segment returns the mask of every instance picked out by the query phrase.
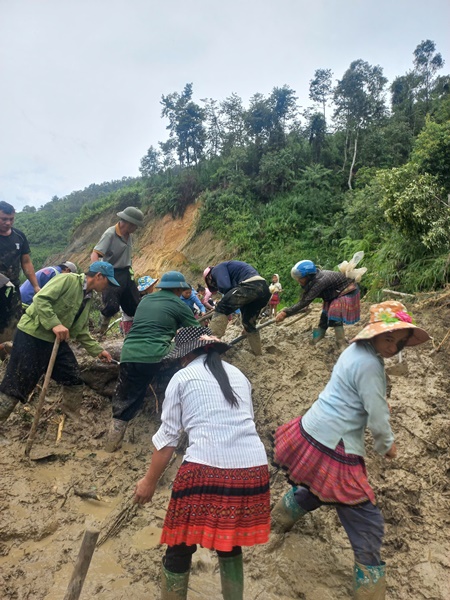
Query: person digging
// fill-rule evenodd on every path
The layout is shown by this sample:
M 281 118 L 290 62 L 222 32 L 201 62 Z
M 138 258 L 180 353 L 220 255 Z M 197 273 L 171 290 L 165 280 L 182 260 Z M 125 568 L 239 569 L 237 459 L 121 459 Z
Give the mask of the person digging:
M 62 411 L 72 417 L 77 417 L 82 398 L 83 382 L 80 376 L 78 364 L 74 354 L 68 343 L 69 339 L 77 340 L 91 356 L 100 358 L 103 362 L 111 362 L 111 355 L 92 338 L 89 332 L 89 314 L 93 291 L 101 293 L 110 285 L 117 286 L 112 265 L 99 261 L 91 264 L 86 274 L 62 274 L 48 282 L 44 288 L 34 296 L 33 301 L 19 321 L 10 358 L 4 378 L 0 385 L 0 422 L 7 419 L 19 401 L 25 403 L 49 364 L 55 338 L 59 339 L 60 343 L 52 375 L 53 379 L 63 387 Z
M 271 295 L 269 288 L 264 278 L 260 276 L 256 269 L 247 263 L 239 261 L 227 261 L 214 266 L 210 266 L 205 269 L 203 274 L 207 287 L 212 293 L 219 291 L 224 294 L 221 300 L 217 304 L 209 326 L 214 335 L 221 338 L 225 333 L 228 322 L 228 316 L 240 308 L 242 317 L 242 322 L 250 347 L 255 355 L 262 355 L 260 335 L 256 328 L 256 322 L 260 312 L 269 302 Z
M 343 351 L 347 346 L 343 324 L 356 324 L 360 319 L 360 293 L 358 284 L 344 273 L 320 269 L 310 260 L 300 260 L 291 270 L 291 276 L 299 283 L 303 290 L 303 294 L 298 303 L 290 307 L 283 308 L 276 317 L 276 322 L 280 323 L 288 316 L 294 315 L 307 308 L 314 299 L 319 298 L 323 300 L 322 311 L 318 327 L 313 330 L 313 341 L 314 345 L 324 338 L 328 327 L 332 327 L 335 333 L 336 343 L 339 351 Z
M 120 448 L 129 422 L 137 413 L 143 404 L 146 391 L 154 376 L 158 374 L 161 367 L 161 361 L 170 351 L 173 338 L 180 327 L 199 326 L 191 310 L 180 299 L 181 293 L 190 287 L 181 272 L 169 271 L 163 275 L 157 287 L 160 291 L 144 296 L 136 311 L 132 327 L 124 341 L 121 355 L 119 377 L 112 401 L 112 417 L 106 439 L 105 448 L 106 452 L 113 452 Z

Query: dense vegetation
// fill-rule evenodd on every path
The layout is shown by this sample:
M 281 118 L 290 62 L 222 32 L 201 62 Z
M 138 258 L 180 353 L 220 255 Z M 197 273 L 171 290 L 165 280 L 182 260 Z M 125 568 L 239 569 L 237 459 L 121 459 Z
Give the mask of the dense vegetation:
M 381 67 L 356 59 L 335 84 L 330 69 L 317 69 L 308 89 L 312 105 L 301 113 L 294 90 L 287 86 L 273 89 L 269 95 L 255 94 L 246 108 L 236 93 L 220 102 L 210 98 L 194 102 L 192 83 L 181 91 L 162 96 L 162 117 L 168 119 L 168 140 L 150 148 L 141 161 L 142 180 L 125 182 L 126 186 L 91 201 L 69 223 L 78 223 L 107 208 L 133 204 L 160 214 L 170 212 L 176 219 L 192 201 L 202 201 L 198 230 L 211 228 L 219 238 L 226 239 L 237 257 L 255 264 L 266 277 L 278 271 L 287 290 L 286 299 L 298 293 L 289 277 L 290 266 L 302 258 L 310 258 L 325 268 L 332 268 L 361 248 L 366 253 L 365 264 L 369 270 L 363 281 L 373 296 L 381 287 L 394 287 L 404 292 L 436 288 L 449 281 L 450 210 L 448 198 L 450 191 L 449 159 L 450 153 L 450 77 L 437 74 L 445 64 L 432 41 L 426 40 L 415 48 L 411 70 L 388 84 Z M 22 225 L 34 243 L 30 221 Z M 71 197 L 52 202 L 53 210 Z M 35 217 L 47 209 L 47 205 L 28 217 Z

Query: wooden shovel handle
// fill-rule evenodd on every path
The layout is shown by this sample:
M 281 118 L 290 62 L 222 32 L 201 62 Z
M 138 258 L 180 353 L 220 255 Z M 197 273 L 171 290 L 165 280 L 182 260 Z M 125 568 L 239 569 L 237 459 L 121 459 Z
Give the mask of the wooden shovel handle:
M 46 373 L 43 386 L 39 398 L 34 418 L 25 449 L 25 456 L 29 457 L 30 453 L 36 434 L 46 394 L 49 384 L 59 347 L 60 343 L 59 339 L 55 338 L 52 352 Z

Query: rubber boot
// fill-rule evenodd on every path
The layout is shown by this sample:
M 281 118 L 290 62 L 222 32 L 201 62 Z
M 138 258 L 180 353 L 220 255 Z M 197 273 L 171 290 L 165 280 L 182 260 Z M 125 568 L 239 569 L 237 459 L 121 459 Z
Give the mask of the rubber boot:
M 111 317 L 106 317 L 102 315 L 101 314 L 101 318 L 100 325 L 98 333 L 102 336 L 106 334 L 109 325 L 111 320 Z
M 231 557 L 219 557 L 219 565 L 222 590 L 222 595 L 224 600 L 243 600 L 244 577 L 243 574 L 243 557 L 241 553 L 239 555 Z
M 355 563 L 354 568 L 353 586 L 354 596 L 354 600 L 385 600 L 386 594 L 386 577 L 385 573 L 386 569 L 385 562 L 378 566 L 367 566 L 359 563 Z
M 345 336 L 344 327 L 341 325 L 334 327 L 336 341 L 336 345 L 339 351 L 341 352 L 345 350 L 348 346 L 347 341 Z
M 12 412 L 19 401 L 18 399 L 8 395 L 0 392 L 0 422 L 6 421 Z
M 209 327 L 211 330 L 213 335 L 220 338 L 224 335 L 227 327 L 228 321 L 228 316 L 220 313 L 214 313 L 211 320 Z
M 317 344 L 324 338 L 326 334 L 326 330 L 320 327 L 313 329 L 312 336 L 312 344 L 315 345 Z
M 260 336 L 259 332 L 254 332 L 252 333 L 248 333 L 247 335 L 247 339 L 249 343 L 250 347 L 252 351 L 255 356 L 259 356 L 262 355 L 262 349 Z
M 161 600 L 187 600 L 187 591 L 190 571 L 183 573 L 173 573 L 167 570 L 162 565 L 161 578 Z
M 282 497 L 274 507 L 271 512 L 271 531 L 275 533 L 284 533 L 290 531 L 296 522 L 307 513 L 295 500 L 295 487 L 294 487 Z
M 3 361 L 9 356 L 11 355 L 12 350 L 13 346 L 13 342 L 9 341 L 6 341 L 0 344 L 0 360 Z
M 64 414 L 70 418 L 74 420 L 79 420 L 80 414 L 80 409 L 83 397 L 82 395 L 84 386 L 82 385 L 77 385 L 75 386 L 63 386 L 62 391 L 62 398 L 61 409 Z
M 120 448 L 129 422 L 112 418 L 107 435 L 107 437 L 104 448 L 106 452 L 110 453 L 114 452 Z

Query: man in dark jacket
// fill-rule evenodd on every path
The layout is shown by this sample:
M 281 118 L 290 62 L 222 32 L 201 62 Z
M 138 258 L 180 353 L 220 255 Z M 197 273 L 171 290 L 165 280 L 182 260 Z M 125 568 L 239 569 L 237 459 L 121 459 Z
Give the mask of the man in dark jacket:
M 261 343 L 259 333 L 256 329 L 256 322 L 260 312 L 267 304 L 271 296 L 267 283 L 259 274 L 255 268 L 245 262 L 237 261 L 227 261 L 212 267 L 207 267 L 204 272 L 205 281 L 211 292 L 220 291 L 224 296 L 215 307 L 215 311 L 209 326 L 215 336 L 220 337 L 224 335 L 228 322 L 228 316 L 240 308 L 242 315 L 242 322 L 251 348 L 255 355 L 261 355 Z
M 20 283 L 19 278 L 21 268 L 29 281 L 35 293 L 40 290 L 30 256 L 30 248 L 26 236 L 19 230 L 13 227 L 15 216 L 15 210 L 13 206 L 0 200 L 0 273 L 9 279 L 14 289 L 5 286 L 0 289 L 0 342 L 11 340 L 18 322 L 22 314 L 21 301 L 19 290 Z

